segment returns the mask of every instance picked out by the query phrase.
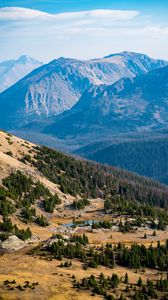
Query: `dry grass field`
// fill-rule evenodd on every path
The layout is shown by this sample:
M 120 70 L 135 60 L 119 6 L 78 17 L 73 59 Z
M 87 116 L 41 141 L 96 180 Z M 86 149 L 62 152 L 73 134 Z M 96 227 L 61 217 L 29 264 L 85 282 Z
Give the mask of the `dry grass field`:
M 132 271 L 125 268 L 119 267 L 112 269 L 101 267 L 94 269 L 89 269 L 86 271 L 81 268 L 81 263 L 75 260 L 70 268 L 64 269 L 59 267 L 61 261 L 55 260 L 50 261 L 34 256 L 34 257 L 27 255 L 23 250 L 13 254 L 13 253 L 0 256 L 0 281 L 1 299 L 8 300 L 8 299 L 15 300 L 30 300 L 28 299 L 39 300 L 43 299 L 50 300 L 69 300 L 73 299 L 77 300 L 82 299 L 93 299 L 89 293 L 81 291 L 79 292 L 72 288 L 72 276 L 75 275 L 78 280 L 86 276 L 93 274 L 97 277 L 102 271 L 106 276 L 110 276 L 113 273 L 117 273 L 119 277 L 123 277 L 127 271 L 130 283 L 135 284 L 138 280 L 139 276 L 141 276 L 144 282 L 148 279 L 155 279 L 160 278 L 159 272 L 147 269 L 144 273 L 140 271 L 138 272 Z M 34 290 L 28 289 L 24 291 L 18 291 L 18 289 L 10 290 L 2 284 L 4 280 L 13 280 L 16 279 L 16 286 L 20 284 L 23 285 L 25 281 L 34 282 L 39 282 L 38 286 Z M 96 299 L 103 299 L 100 295 L 93 298 Z M 121 293 L 122 287 L 121 283 L 121 289 L 118 290 L 118 295 Z

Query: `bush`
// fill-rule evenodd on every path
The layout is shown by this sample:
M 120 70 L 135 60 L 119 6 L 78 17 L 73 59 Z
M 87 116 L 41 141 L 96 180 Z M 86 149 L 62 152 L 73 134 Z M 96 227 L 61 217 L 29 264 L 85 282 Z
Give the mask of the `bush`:
M 49 223 L 46 217 L 42 215 L 40 217 L 39 215 L 36 219 L 37 224 L 40 226 L 45 227 L 49 225 Z
M 46 212 L 53 213 L 54 210 L 56 205 L 62 204 L 61 203 L 61 201 L 57 194 L 53 195 L 52 194 L 49 198 L 45 198 L 44 203 L 44 207 L 46 211 Z
M 90 201 L 89 200 L 84 198 L 85 199 L 75 200 L 73 203 L 73 208 L 76 209 L 80 210 L 85 208 L 85 206 L 90 205 Z

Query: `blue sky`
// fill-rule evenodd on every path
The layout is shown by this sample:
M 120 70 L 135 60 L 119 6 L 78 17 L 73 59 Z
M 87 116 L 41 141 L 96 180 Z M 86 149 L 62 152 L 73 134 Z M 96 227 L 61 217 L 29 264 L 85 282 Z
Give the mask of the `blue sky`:
M 83 58 L 100 57 L 112 53 L 126 50 L 146 53 L 153 57 L 158 57 L 168 59 L 168 0 L 99 0 L 95 1 L 91 0 L 38 0 L 34 1 L 20 0 L 1 0 L 0 5 L 0 41 L 1 47 L 0 56 L 0 60 L 15 58 L 23 54 L 27 54 L 45 62 L 49 61 L 60 56 Z
M 105 9 L 133 9 L 143 10 L 147 11 L 148 10 L 153 13 L 154 12 L 158 12 L 158 9 L 164 13 L 166 13 L 166 7 L 168 8 L 168 0 L 79 0 L 41 0 L 37 0 L 33 1 L 25 0 L 17 0 L 19 1 L 11 0 L 1 0 L 0 7 L 11 6 L 17 6 L 31 8 L 45 11 L 51 13 L 70 11 L 88 10 L 104 8 Z

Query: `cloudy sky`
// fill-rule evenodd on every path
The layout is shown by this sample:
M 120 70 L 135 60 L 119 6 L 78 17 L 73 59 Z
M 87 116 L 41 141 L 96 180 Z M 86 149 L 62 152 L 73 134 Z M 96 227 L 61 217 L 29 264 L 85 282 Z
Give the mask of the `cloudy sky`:
M 145 53 L 153 57 L 168 59 L 168 0 L 78 0 L 38 0 L 34 1 L 24 0 L 1 0 L 0 5 L 0 43 L 1 47 L 0 54 L 0 61 L 15 58 L 23 54 L 27 54 L 44 62 L 47 62 L 60 56 L 81 58 L 83 59 L 101 57 L 113 53 L 124 51 L 124 50 Z

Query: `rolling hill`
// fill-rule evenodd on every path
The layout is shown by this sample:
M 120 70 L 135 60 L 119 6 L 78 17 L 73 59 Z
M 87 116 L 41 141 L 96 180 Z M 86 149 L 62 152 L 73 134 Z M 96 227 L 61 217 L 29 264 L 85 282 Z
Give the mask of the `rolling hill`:
M 153 203 L 154 206 L 163 206 L 167 207 L 168 203 L 167 200 L 168 190 L 167 186 L 161 185 L 160 183 L 117 168 L 103 165 L 75 158 L 71 156 L 49 148 L 41 146 L 37 146 L 31 143 L 7 133 L 0 131 L 0 138 L 1 142 L 0 149 L 0 164 L 1 168 L 0 177 L 0 182 L 3 187 L 4 185 L 5 179 L 9 177 L 11 181 L 10 175 L 18 172 L 22 173 L 25 178 L 31 178 L 32 181 L 41 183 L 45 187 L 44 189 L 41 187 L 43 193 L 45 194 L 45 189 L 49 189 L 51 193 L 57 193 L 58 195 L 65 205 L 73 199 L 81 197 L 97 198 L 99 197 L 105 200 L 108 194 L 121 195 L 127 198 L 144 203 Z M 17 186 L 17 181 L 13 182 L 14 186 L 13 187 L 9 181 L 7 185 L 15 200 L 16 195 L 14 194 L 20 192 L 15 190 L 15 183 Z M 43 212 L 42 206 L 35 202 L 39 211 Z M 153 200 L 151 199 L 151 195 L 153 195 Z

